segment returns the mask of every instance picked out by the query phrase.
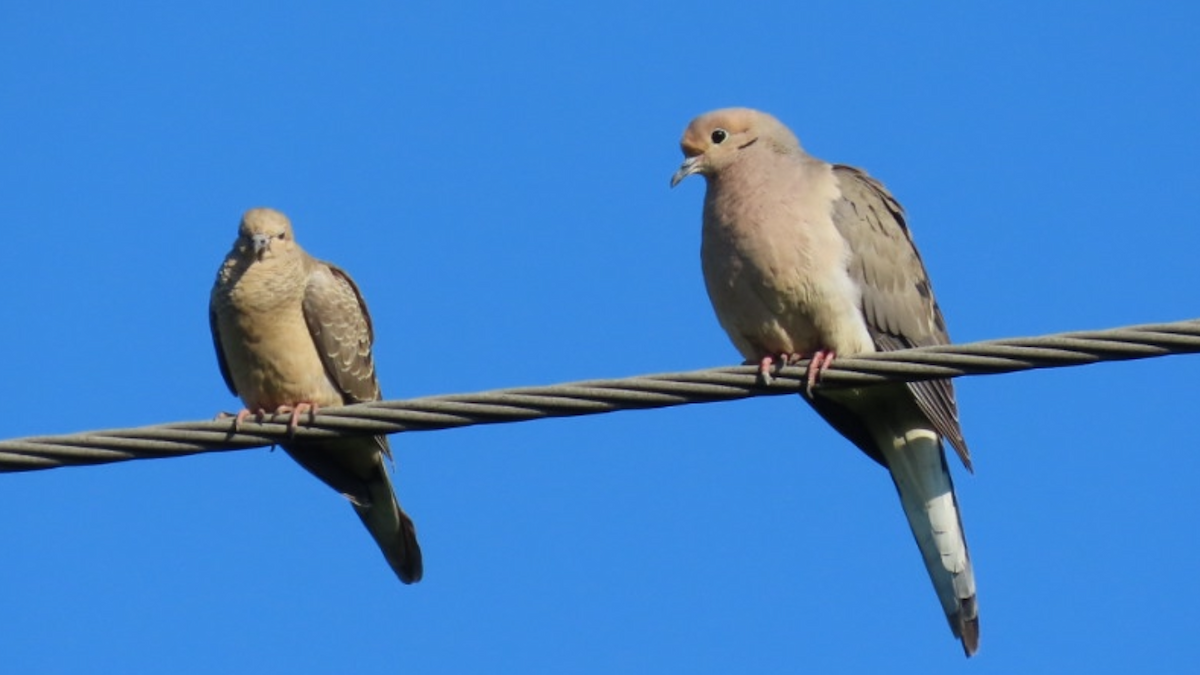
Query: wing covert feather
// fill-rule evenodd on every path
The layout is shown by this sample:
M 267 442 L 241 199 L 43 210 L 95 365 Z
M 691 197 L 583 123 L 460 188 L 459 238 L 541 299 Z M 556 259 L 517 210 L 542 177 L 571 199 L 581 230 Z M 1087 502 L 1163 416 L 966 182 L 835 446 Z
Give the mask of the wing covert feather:
M 902 207 L 884 186 L 861 170 L 843 165 L 833 166 L 842 196 L 833 208 L 833 222 L 853 252 L 849 271 L 862 290 L 862 311 L 876 347 L 881 352 L 915 347 L 946 344 L 950 342 L 944 319 L 934 296 L 932 286 L 905 220 Z M 970 454 L 960 428 L 952 381 L 948 379 L 908 383 L 908 387 L 922 411 L 937 430 L 954 448 L 966 466 L 971 467 Z
M 332 382 L 340 389 L 347 403 L 358 403 L 379 400 L 380 391 L 372 355 L 373 329 L 367 308 L 359 290 L 347 273 L 334 265 L 317 261 L 310 273 L 303 302 L 304 317 L 325 369 Z

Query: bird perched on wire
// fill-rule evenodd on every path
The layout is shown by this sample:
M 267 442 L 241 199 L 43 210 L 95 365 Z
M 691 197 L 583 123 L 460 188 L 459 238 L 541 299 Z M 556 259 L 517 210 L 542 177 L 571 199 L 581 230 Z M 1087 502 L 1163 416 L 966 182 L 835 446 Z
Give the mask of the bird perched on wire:
M 246 408 L 237 414 L 235 428 L 249 415 L 290 413 L 293 430 L 301 415 L 324 408 L 381 399 L 372 353 L 373 327 L 362 295 L 350 276 L 340 268 L 309 256 L 296 241 L 289 218 L 272 208 L 248 209 L 241 221 L 236 241 L 220 267 L 210 300 L 210 326 L 221 372 L 231 392 L 240 397 Z M 400 507 L 382 457 L 391 455 L 386 436 L 283 443 L 282 447 L 300 465 L 349 500 L 401 582 L 419 582 L 424 571 L 413 522 Z
M 704 176 L 707 184 L 703 210 L 701 259 L 707 290 L 719 322 L 742 355 L 756 365 L 767 383 L 773 369 L 808 358 L 806 399 L 823 418 L 870 457 L 889 469 L 929 574 L 952 630 L 969 656 L 977 650 L 979 635 L 975 582 L 956 497 L 941 441 L 945 438 L 970 470 L 970 456 L 960 428 L 951 380 L 941 380 L 813 391 L 822 373 L 836 357 L 948 343 L 949 338 L 927 274 L 907 226 L 901 206 L 883 185 L 857 168 L 826 163 L 805 153 L 794 134 L 770 114 L 736 107 L 700 115 L 687 126 L 680 143 L 685 159 L 671 181 L 672 187 L 693 173 Z

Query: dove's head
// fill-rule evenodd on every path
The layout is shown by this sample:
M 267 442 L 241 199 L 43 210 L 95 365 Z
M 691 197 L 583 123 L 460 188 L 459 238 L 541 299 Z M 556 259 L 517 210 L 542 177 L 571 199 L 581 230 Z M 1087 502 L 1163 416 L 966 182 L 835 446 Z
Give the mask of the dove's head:
M 281 212 L 268 208 L 254 208 L 245 212 L 239 227 L 238 249 L 244 256 L 251 257 L 259 261 L 290 252 L 295 247 L 292 227 L 289 219 Z
M 772 115 L 748 108 L 726 108 L 706 113 L 692 120 L 686 129 L 680 142 L 685 159 L 671 181 L 672 188 L 689 175 L 698 174 L 711 177 L 738 160 L 754 147 L 756 152 L 768 148 L 776 152 L 786 153 L 799 152 L 800 146 L 796 136 Z

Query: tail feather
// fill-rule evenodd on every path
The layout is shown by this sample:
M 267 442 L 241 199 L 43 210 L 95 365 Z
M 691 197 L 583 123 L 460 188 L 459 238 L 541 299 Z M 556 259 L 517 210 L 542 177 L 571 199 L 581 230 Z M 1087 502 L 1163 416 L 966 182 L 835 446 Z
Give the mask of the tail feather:
M 340 439 L 336 441 L 285 445 L 284 448 L 293 459 L 316 477 L 347 498 L 397 576 L 405 584 L 415 583 L 423 577 L 423 562 L 414 524 L 400 507 L 383 460 L 383 451 L 387 448 L 386 437 L 372 438 Z
M 376 542 L 395 573 L 403 583 L 410 584 L 419 581 L 423 575 L 423 562 L 414 524 L 398 503 L 391 481 L 380 456 L 377 475 L 367 483 L 372 500 L 367 504 L 352 503 L 357 514 Z
M 978 647 L 979 636 L 978 613 L 974 576 L 953 485 L 939 436 L 932 429 L 914 428 L 900 434 L 890 443 L 880 443 L 904 510 L 931 579 L 955 636 L 960 639 L 967 657 L 974 654 Z

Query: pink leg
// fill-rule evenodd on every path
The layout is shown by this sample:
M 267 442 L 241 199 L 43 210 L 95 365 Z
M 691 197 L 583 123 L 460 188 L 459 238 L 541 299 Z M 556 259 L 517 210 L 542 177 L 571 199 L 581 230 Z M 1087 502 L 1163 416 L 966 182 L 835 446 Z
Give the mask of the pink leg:
M 299 422 L 299 416 L 308 412 L 310 423 L 319 410 L 319 405 L 314 403 L 304 402 L 299 402 L 293 406 L 283 405 L 276 408 L 275 414 L 290 414 L 288 426 L 288 432 L 290 436 L 294 434 Z
M 812 357 L 807 369 L 806 382 L 806 393 L 811 396 L 814 385 L 820 381 L 821 377 L 836 357 L 836 351 L 823 349 L 815 352 Z
M 793 364 L 804 358 L 800 353 L 780 353 L 778 354 L 770 354 L 763 356 L 759 363 L 758 374 L 763 384 L 769 385 L 773 381 L 772 372 L 777 373 L 784 367 L 788 365 Z
M 259 422 L 261 422 L 266 413 L 261 409 L 256 411 L 252 411 L 247 408 L 242 408 L 236 415 L 225 412 L 218 413 L 217 419 L 234 418 L 233 429 L 234 433 L 240 431 L 242 425 L 248 416 L 254 415 Z
M 770 384 L 772 380 L 772 377 L 770 372 L 775 361 L 775 357 L 769 354 L 764 356 L 763 356 L 759 363 L 758 374 L 764 384 Z

